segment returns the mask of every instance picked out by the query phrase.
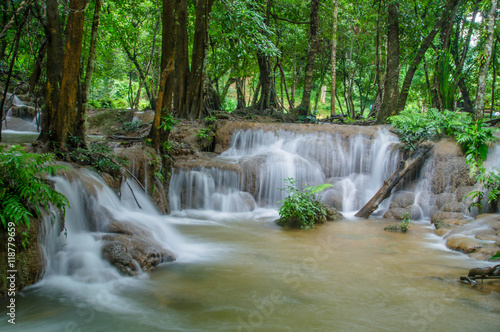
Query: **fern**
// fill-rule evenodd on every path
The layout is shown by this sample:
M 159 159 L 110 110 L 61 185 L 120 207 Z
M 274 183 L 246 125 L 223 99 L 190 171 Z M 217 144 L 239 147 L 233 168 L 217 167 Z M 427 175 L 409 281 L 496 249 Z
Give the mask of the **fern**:
M 64 213 L 65 207 L 69 205 L 67 198 L 63 195 L 51 188 L 49 183 L 45 178 L 45 176 L 54 174 L 57 170 L 65 168 L 62 165 L 53 165 L 54 155 L 50 154 L 40 154 L 26 153 L 21 146 L 16 145 L 9 148 L 0 145 L 0 217 L 1 225 L 5 231 L 9 223 L 12 222 L 17 226 L 23 225 L 30 229 L 30 217 L 40 217 L 40 206 L 48 210 L 51 205 L 56 207 Z M 24 248 L 29 240 L 24 236 L 22 242 Z

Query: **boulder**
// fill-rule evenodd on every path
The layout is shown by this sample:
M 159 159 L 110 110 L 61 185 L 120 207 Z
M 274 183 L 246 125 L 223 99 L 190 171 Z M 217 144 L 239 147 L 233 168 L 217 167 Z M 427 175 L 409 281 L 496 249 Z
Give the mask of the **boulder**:
M 102 237 L 104 244 L 102 250 L 103 258 L 107 260 L 118 269 L 121 273 L 132 276 L 136 274 L 141 269 L 144 271 L 149 271 L 155 268 L 158 264 L 175 260 L 174 255 L 169 251 L 153 241 L 127 235 L 123 234 L 107 234 Z
M 433 223 L 438 220 L 444 221 L 453 220 L 462 220 L 466 219 L 466 218 L 463 213 L 453 212 L 447 212 L 439 211 L 434 213 L 431 217 L 431 223 Z
M 465 254 L 469 254 L 476 251 L 484 246 L 483 242 L 477 239 L 469 237 L 463 236 L 454 236 L 447 239 L 446 244 L 448 248 L 465 253 Z

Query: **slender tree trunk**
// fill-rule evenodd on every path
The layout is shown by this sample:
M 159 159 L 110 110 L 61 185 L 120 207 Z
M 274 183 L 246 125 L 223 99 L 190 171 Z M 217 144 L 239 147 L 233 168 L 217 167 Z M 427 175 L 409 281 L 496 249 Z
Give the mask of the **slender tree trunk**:
M 242 109 L 246 107 L 246 102 L 244 92 L 244 79 L 240 78 L 242 77 L 237 77 L 239 78 L 236 78 L 236 82 L 237 100 L 237 105 L 236 109 Z
M 397 4 L 393 2 L 388 5 L 388 24 L 386 69 L 384 89 L 384 94 L 380 110 L 377 119 L 378 122 L 383 122 L 390 116 L 395 114 L 397 109 L 399 93 L 399 58 L 400 54 L 399 45 L 399 18 Z
M 57 0 L 46 0 L 46 17 L 47 23 L 46 28 L 47 42 L 47 77 L 45 103 L 45 108 L 42 117 L 42 129 L 39 140 L 46 142 L 54 136 L 53 129 L 58 102 L 63 69 L 62 66 L 64 56 L 62 38 L 62 33 Z
M 448 21 L 450 17 L 456 10 L 460 2 L 459 0 L 449 0 L 444 9 L 441 18 L 438 20 L 429 34 L 422 42 L 414 58 L 407 71 L 404 79 L 403 84 L 397 105 L 397 113 L 404 110 L 409 93 L 411 85 L 412 80 L 417 69 L 428 48 L 429 48 L 436 35 L 444 24 Z
M 82 45 L 84 14 L 83 8 L 86 4 L 86 0 L 71 0 L 69 6 L 73 11 L 69 12 L 66 27 L 66 34 L 64 51 L 63 72 L 61 83 L 61 87 L 54 126 L 54 142 L 63 150 L 67 148 L 69 134 L 75 134 L 76 124 L 75 120 L 76 116 L 76 106 L 78 90 L 78 85 L 80 69 L 80 60 Z
M 495 96 L 496 76 L 496 62 L 497 44 L 498 40 L 495 40 L 493 52 L 492 58 L 493 56 L 493 61 L 492 65 L 493 69 L 493 73 L 491 93 L 491 109 L 490 118 L 492 118 L 495 111 Z
M 20 25 L 17 29 L 15 39 L 11 60 L 3 94 L 3 97 L 0 103 L 0 143 L 2 140 L 2 125 L 4 117 L 4 109 L 11 78 L 15 62 L 16 62 L 19 46 L 20 39 L 23 27 L 27 19 L 28 13 L 25 11 L 25 15 Z
M 81 106 L 78 111 L 77 118 L 78 120 L 76 134 L 85 144 L 86 140 L 87 118 L 89 102 L 89 97 L 91 86 L 92 78 L 95 66 L 96 54 L 98 31 L 100 20 L 100 16 L 103 0 L 96 0 L 92 25 L 90 46 L 89 47 L 89 54 L 87 63 L 85 79 L 82 87 Z
M 175 48 L 175 67 L 176 89 L 174 96 L 174 108 L 182 118 L 187 118 L 188 116 L 186 108 L 188 84 L 190 74 L 189 63 L 188 42 L 187 27 L 188 15 L 187 0 L 176 0 L 177 6 L 175 13 L 175 19 L 176 23 L 175 28 L 176 43 Z
M 311 104 L 312 78 L 313 78 L 314 64 L 318 50 L 319 43 L 318 34 L 319 20 L 318 22 L 319 0 L 311 0 L 310 21 L 310 47 L 308 55 L 308 62 L 305 69 L 304 83 L 303 94 L 301 104 L 297 107 L 299 116 L 306 116 L 310 114 Z
M 33 94 L 35 90 L 35 88 L 39 81 L 42 73 L 42 68 L 44 59 L 46 54 L 47 47 L 47 38 L 45 38 L 41 44 L 38 53 L 32 74 L 30 75 L 29 84 L 29 94 Z
M 336 66 L 337 44 L 337 34 L 338 12 L 338 0 L 334 0 L 333 26 L 332 39 L 331 63 L 331 104 L 330 108 L 331 116 L 334 116 L 336 113 L 335 106 L 336 106 L 335 102 L 336 88 Z
M 495 16 L 497 9 L 497 0 L 492 0 L 490 9 L 488 13 L 488 22 L 486 32 L 487 36 L 483 53 L 480 63 L 481 63 L 479 70 L 478 81 L 476 94 L 476 98 L 474 108 L 474 113 L 477 118 L 480 115 L 484 115 L 484 105 L 486 85 L 487 75 L 488 70 L 491 57 L 493 44 L 494 34 L 495 20 Z

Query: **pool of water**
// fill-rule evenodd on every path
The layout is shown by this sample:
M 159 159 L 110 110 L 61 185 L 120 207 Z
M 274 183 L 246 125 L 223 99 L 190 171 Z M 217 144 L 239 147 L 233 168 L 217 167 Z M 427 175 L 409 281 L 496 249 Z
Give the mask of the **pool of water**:
M 358 220 L 329 223 L 308 231 L 285 230 L 275 225 L 277 211 L 263 209 L 248 213 L 223 213 L 193 210 L 162 218 L 183 235 L 186 248 L 192 246 L 194 254 L 180 257 L 178 261 L 163 265 L 151 273 L 76 289 L 58 287 L 53 283 L 41 283 L 22 292 L 16 298 L 17 312 L 15 327 L 7 323 L 4 301 L 1 306 L 0 325 L 3 331 L 261 331 L 491 331 L 500 331 L 500 286 L 498 281 L 487 281 L 475 288 L 458 283 L 458 278 L 472 267 L 492 264 L 473 260 L 462 254 L 447 250 L 427 223 L 416 223 L 407 234 L 385 232 L 382 228 L 390 222 L 382 220 Z

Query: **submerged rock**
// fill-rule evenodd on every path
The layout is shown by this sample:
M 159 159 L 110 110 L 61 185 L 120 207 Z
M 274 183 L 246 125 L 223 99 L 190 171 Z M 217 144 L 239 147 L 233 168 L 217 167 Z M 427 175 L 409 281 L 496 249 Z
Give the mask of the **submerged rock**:
M 133 276 L 140 270 L 147 272 L 155 268 L 158 264 L 175 260 L 173 254 L 156 243 L 152 241 L 121 234 L 104 235 L 102 239 L 106 241 L 103 247 L 103 258 L 107 260 L 118 269 L 121 273 Z
M 118 269 L 121 273 L 132 276 L 136 274 L 141 270 L 146 272 L 155 268 L 158 264 L 175 260 L 174 256 L 171 252 L 152 240 L 153 235 L 147 230 L 141 228 L 129 223 L 124 222 L 112 221 L 109 225 L 109 229 L 112 233 L 101 236 L 105 242 L 102 248 L 103 257 Z

